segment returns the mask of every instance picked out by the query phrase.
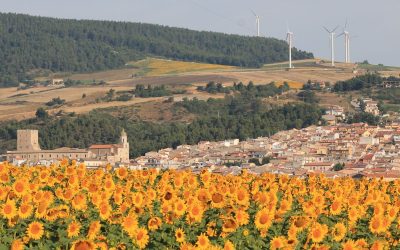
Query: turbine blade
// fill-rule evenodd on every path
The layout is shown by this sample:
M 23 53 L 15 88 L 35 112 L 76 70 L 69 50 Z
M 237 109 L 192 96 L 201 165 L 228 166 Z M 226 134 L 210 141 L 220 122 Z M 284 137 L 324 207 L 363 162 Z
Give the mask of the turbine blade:
M 336 36 L 337 38 L 343 36 L 345 33 L 344 32 Z
M 253 15 L 257 17 L 257 14 L 252 10 L 250 11 L 254 14 Z
M 328 33 L 332 33 L 324 26 L 323 27 Z
M 340 26 L 338 26 L 340 25 L 336 26 L 336 28 L 332 30 L 332 33 L 336 31 Z

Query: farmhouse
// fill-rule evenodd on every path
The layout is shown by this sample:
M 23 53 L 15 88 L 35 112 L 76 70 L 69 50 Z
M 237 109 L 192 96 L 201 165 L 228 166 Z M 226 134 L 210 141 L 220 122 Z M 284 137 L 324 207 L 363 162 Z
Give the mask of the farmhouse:
M 28 163 L 27 164 L 33 163 L 33 164 L 47 161 L 51 162 L 55 160 L 66 159 L 72 159 L 90 163 L 95 161 L 95 165 L 102 165 L 101 162 L 114 164 L 119 163 L 129 163 L 129 144 L 127 140 L 127 135 L 124 130 L 122 131 L 119 142 L 118 144 L 97 145 L 93 145 L 86 149 L 81 149 L 64 147 L 52 150 L 42 150 L 39 145 L 38 140 L 38 130 L 17 130 L 17 151 L 7 151 L 7 160 L 10 162 Z

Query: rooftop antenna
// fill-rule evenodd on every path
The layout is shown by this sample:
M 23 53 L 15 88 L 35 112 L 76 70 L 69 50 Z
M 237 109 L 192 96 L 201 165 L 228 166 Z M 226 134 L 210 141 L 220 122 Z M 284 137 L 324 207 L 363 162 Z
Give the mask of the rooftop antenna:
M 288 25 L 287 28 L 287 34 L 286 39 L 288 43 L 289 49 L 289 69 L 293 68 L 292 63 L 292 55 L 293 39 L 293 32 L 290 31 Z
M 251 10 L 256 19 L 257 36 L 258 37 L 260 37 L 260 16 L 259 16 L 252 10 Z
M 325 27 L 323 27 L 330 35 L 331 53 L 331 66 L 334 67 L 335 65 L 335 51 L 334 46 L 335 32 L 339 26 L 338 26 L 332 30 L 329 30 Z
M 336 37 L 344 36 L 345 44 L 345 63 L 350 63 L 350 35 L 348 31 L 347 32 L 347 27 L 348 23 L 347 20 L 346 20 L 344 28 L 342 33 Z

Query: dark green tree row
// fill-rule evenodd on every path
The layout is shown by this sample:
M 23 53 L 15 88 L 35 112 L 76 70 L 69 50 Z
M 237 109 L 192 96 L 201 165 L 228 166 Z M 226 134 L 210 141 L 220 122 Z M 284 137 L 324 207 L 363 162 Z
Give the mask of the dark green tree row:
M 172 92 L 165 87 L 165 85 L 154 86 L 148 85 L 146 88 L 144 85 L 138 84 L 135 88 L 134 93 L 136 97 L 148 98 L 149 97 L 158 97 L 171 95 Z
M 297 95 L 301 101 L 308 103 L 318 103 L 319 101 L 319 99 L 312 90 L 304 90 L 300 92 Z
M 257 101 L 248 101 L 244 98 L 228 97 L 223 100 L 217 100 L 201 101 L 197 100 L 184 102 L 193 107 L 198 106 L 197 110 L 205 107 L 210 113 L 195 112 L 199 117 L 190 124 L 178 123 L 165 123 L 161 124 L 148 122 L 119 119 L 107 114 L 96 112 L 76 117 L 64 117 L 60 119 L 45 116 L 21 122 L 8 122 L 0 123 L 0 147 L 1 153 L 15 148 L 16 132 L 17 128 L 34 128 L 39 129 L 40 139 L 40 144 L 43 149 L 50 149 L 63 146 L 83 148 L 95 143 L 116 143 L 122 127 L 128 133 L 130 145 L 130 157 L 136 157 L 150 151 L 168 147 L 175 147 L 182 144 L 195 144 L 202 140 L 222 140 L 232 138 L 245 139 L 271 135 L 281 130 L 306 127 L 319 122 L 321 117 L 321 111 L 316 105 L 300 104 L 289 104 L 282 107 L 266 107 Z
M 201 86 L 197 88 L 199 91 L 204 91 L 210 93 L 226 93 L 228 94 L 232 92 L 237 92 L 243 95 L 255 97 L 268 97 L 277 95 L 289 90 L 290 88 L 287 82 L 282 85 L 278 87 L 272 82 L 268 84 L 256 85 L 251 81 L 246 85 L 241 82 L 237 83 L 235 82 L 232 87 L 225 87 L 220 83 L 215 83 L 214 81 L 210 81 L 205 87 Z
M 136 23 L 105 21 L 71 20 L 28 16 L 30 15 L 0 13 L 0 76 L 0 86 L 8 86 L 15 85 L 18 81 L 29 80 L 26 72 L 36 69 L 46 69 L 56 72 L 60 71 L 75 72 L 96 71 L 124 66 L 127 61 L 149 56 L 159 56 L 173 59 L 248 67 L 258 67 L 264 64 L 287 60 L 288 45 L 283 41 L 278 39 L 249 37 L 211 32 L 202 32 L 179 28 L 174 28 L 157 25 Z M 299 59 L 312 58 L 314 54 L 294 49 L 292 53 L 293 59 Z
M 334 93 L 335 92 L 339 92 L 348 91 L 361 90 L 367 88 L 372 88 L 370 87 L 381 85 L 384 79 L 384 78 L 377 74 L 373 74 L 369 73 L 364 75 L 354 77 L 354 78 L 344 81 L 340 81 L 336 83 L 335 84 L 333 88 Z

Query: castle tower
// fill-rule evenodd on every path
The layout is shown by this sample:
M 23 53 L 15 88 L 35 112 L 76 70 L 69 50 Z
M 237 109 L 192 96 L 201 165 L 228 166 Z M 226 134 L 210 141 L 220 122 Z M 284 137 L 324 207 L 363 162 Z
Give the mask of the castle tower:
M 39 151 L 41 150 L 38 142 L 38 130 L 17 130 L 17 151 Z

